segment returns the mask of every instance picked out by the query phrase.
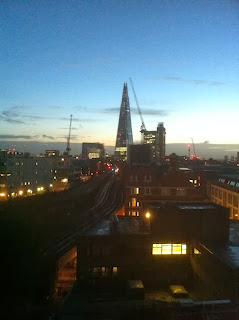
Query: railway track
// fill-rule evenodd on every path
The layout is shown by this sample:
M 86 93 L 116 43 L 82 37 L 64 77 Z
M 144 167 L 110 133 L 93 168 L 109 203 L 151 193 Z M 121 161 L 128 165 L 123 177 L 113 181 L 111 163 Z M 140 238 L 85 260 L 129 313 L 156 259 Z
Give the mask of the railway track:
M 113 175 L 106 184 L 99 191 L 96 197 L 96 202 L 87 213 L 88 219 L 85 223 L 64 235 L 58 242 L 43 251 L 43 255 L 45 256 L 49 254 L 61 255 L 68 250 L 74 245 L 76 240 L 79 235 L 85 234 L 93 228 L 103 220 L 111 216 L 122 204 L 123 200 L 123 196 L 120 189 L 119 183 L 116 181 Z

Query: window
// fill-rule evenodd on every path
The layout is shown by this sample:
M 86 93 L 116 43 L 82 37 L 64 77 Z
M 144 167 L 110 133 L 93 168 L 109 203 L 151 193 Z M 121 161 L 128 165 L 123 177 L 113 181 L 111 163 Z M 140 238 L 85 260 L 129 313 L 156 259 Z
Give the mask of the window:
M 144 189 L 144 193 L 148 195 L 151 194 L 151 188 L 148 187 Z
M 198 249 L 194 248 L 193 250 L 193 254 L 196 255 L 202 254 L 201 253 Z
M 228 194 L 228 203 L 231 204 L 232 204 L 232 194 Z
M 130 194 L 137 194 L 138 195 L 140 191 L 141 190 L 137 187 L 133 187 L 135 188 L 131 188 L 130 192 L 132 193 Z
M 161 194 L 167 196 L 171 195 L 170 194 L 170 188 L 164 187 L 162 187 L 161 190 Z
M 173 244 L 173 247 L 172 254 L 181 254 L 181 244 Z
M 154 243 L 152 249 L 152 254 L 155 255 L 170 255 L 172 254 L 177 255 L 186 254 L 187 248 L 186 244 L 160 244 Z
M 238 197 L 235 195 L 233 195 L 233 206 L 238 207 Z
M 151 180 L 151 175 L 145 175 L 144 179 L 145 177 L 145 181 L 146 181 L 150 182 Z
M 163 244 L 162 247 L 162 254 L 172 254 L 171 245 L 172 244 Z
M 136 206 L 136 198 L 132 198 L 131 203 L 133 208 L 134 207 Z
M 161 254 L 162 244 L 153 244 L 152 254 L 155 255 Z

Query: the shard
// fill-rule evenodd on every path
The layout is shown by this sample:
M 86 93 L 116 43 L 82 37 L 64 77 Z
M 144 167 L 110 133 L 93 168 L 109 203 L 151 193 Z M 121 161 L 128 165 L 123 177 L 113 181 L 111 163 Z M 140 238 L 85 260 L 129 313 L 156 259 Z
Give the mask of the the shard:
M 133 139 L 131 122 L 130 107 L 128 93 L 127 83 L 125 81 L 123 88 L 123 92 L 119 118 L 117 134 L 116 141 L 115 149 L 114 158 L 120 160 L 127 160 L 127 149 L 129 145 L 133 144 Z

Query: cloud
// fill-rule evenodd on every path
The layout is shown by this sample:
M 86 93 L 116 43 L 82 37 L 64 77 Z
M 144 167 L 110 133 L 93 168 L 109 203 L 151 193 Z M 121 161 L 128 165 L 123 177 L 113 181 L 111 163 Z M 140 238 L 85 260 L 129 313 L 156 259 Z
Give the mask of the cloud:
M 54 140 L 54 137 L 46 135 L 42 135 L 42 138 L 45 138 Z
M 154 108 L 142 108 L 141 111 L 143 115 L 154 115 L 167 116 L 169 112 L 167 111 L 169 110 L 165 110 Z M 110 113 L 110 114 L 114 113 L 119 114 L 120 110 L 120 108 L 118 107 L 108 108 L 101 111 L 105 113 Z M 139 114 L 137 108 L 131 108 L 131 113 L 137 115 Z
M 14 124 L 27 124 L 25 122 L 18 120 L 7 118 L 0 116 L 0 120 L 1 119 L 6 122 Z
M 145 108 L 141 109 L 141 111 L 143 115 L 154 115 L 167 116 L 169 114 L 168 110 L 156 109 L 147 109 L 149 108 L 145 109 L 143 109 Z M 132 114 L 138 114 L 138 110 L 135 108 L 131 108 Z
M 32 139 L 37 136 L 23 135 L 0 135 L 0 139 Z
M 75 140 L 79 138 L 77 135 L 71 135 L 70 139 L 73 140 Z M 63 139 L 67 139 L 68 137 L 68 135 L 64 135 L 66 136 L 60 136 L 56 138 Z
M 70 117 L 54 117 L 46 116 L 34 115 L 30 115 L 22 113 L 23 112 L 21 111 L 26 109 L 26 107 L 20 106 L 14 106 L 10 108 L 2 111 L 2 116 L 0 116 L 0 119 L 10 123 L 27 124 L 33 124 L 31 123 L 27 123 L 21 120 L 28 119 L 32 121 L 37 120 L 56 120 L 69 121 L 70 119 Z M 73 122 L 78 122 L 81 120 L 78 118 L 74 118 L 73 116 L 72 121 Z M 57 107 L 52 107 L 55 108 Z
M 170 76 L 166 76 L 164 77 L 160 77 L 161 80 L 163 80 L 171 82 L 179 82 L 188 83 L 192 83 L 196 85 L 201 85 L 218 86 L 223 86 L 227 84 L 226 82 L 214 81 L 210 81 L 198 79 L 187 79 L 180 77 Z

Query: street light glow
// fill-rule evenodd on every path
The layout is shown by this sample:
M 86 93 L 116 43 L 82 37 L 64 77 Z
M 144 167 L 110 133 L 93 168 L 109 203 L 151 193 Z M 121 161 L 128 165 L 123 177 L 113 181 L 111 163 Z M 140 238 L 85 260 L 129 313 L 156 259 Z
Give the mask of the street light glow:
M 151 215 L 150 214 L 148 211 L 145 216 L 148 220 L 149 219 Z

